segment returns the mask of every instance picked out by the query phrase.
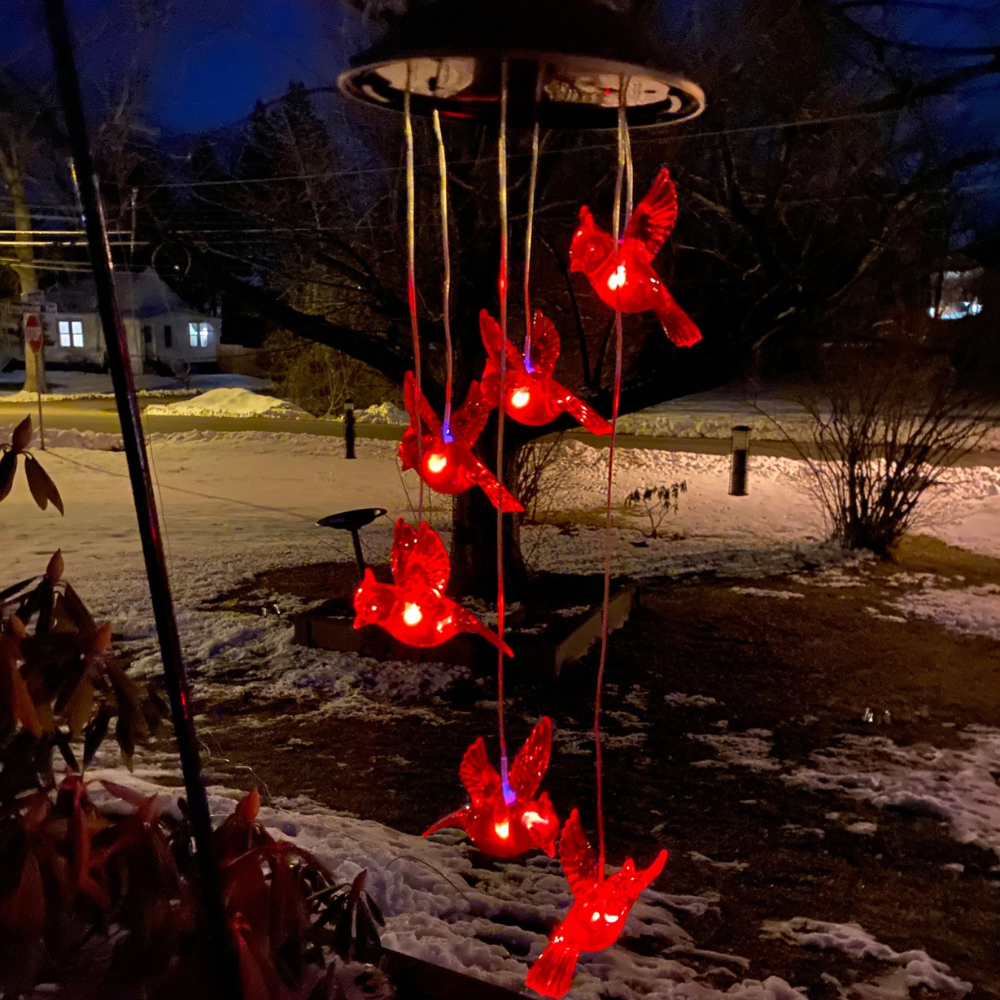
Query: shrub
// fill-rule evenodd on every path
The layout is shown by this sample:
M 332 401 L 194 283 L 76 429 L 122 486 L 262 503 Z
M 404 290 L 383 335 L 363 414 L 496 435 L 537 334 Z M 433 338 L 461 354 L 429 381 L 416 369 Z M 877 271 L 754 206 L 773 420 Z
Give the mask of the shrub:
M 650 533 L 643 532 L 644 537 L 655 539 L 659 537 L 659 530 L 667 516 L 679 510 L 679 494 L 687 492 L 686 481 L 672 483 L 670 486 L 648 487 L 643 489 L 637 488 L 627 495 L 623 504 L 628 510 L 641 508 L 650 523 Z

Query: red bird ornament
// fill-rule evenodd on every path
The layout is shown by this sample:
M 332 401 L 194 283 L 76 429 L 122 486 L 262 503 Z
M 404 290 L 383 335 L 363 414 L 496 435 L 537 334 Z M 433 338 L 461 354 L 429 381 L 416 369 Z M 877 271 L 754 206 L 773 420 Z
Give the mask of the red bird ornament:
M 506 414 L 521 423 L 532 426 L 541 426 L 554 420 L 566 411 L 593 434 L 611 434 L 611 425 L 595 411 L 552 377 L 560 352 L 560 337 L 552 322 L 536 310 L 532 326 L 531 357 L 526 357 L 504 336 L 498 323 L 484 309 L 480 314 L 481 335 L 488 357 L 482 380 L 483 395 L 492 407 L 500 404 L 500 377 L 501 351 L 506 350 L 506 365 L 503 406 Z
M 356 615 L 353 628 L 358 629 L 370 624 L 378 625 L 402 642 L 412 646 L 427 647 L 440 645 L 461 632 L 472 632 L 482 636 L 509 655 L 514 655 L 506 643 L 500 644 L 498 636 L 459 604 L 443 595 L 450 575 L 450 561 L 443 542 L 425 521 L 415 530 L 401 518 L 396 522 L 391 557 L 393 584 L 380 583 L 368 568 L 354 595 Z
M 565 919 L 556 926 L 548 945 L 529 971 L 526 980 L 528 986 L 542 995 L 556 998 L 564 996 L 570 989 L 576 964 L 581 952 L 603 951 L 618 939 L 630 912 L 642 891 L 661 873 L 669 853 L 664 849 L 647 869 L 637 871 L 633 860 L 629 857 L 618 872 L 606 877 L 598 869 L 598 862 L 582 828 L 577 810 L 573 810 L 563 829 L 559 850 L 561 864 L 574 896 L 574 902 Z
M 624 313 L 635 313 L 654 309 L 668 337 L 679 347 L 691 346 L 702 339 L 699 329 L 674 300 L 652 265 L 652 261 L 673 229 L 678 212 L 676 190 L 665 166 L 658 175 L 652 187 L 636 208 L 627 225 L 616 259 L 614 237 L 595 224 L 593 216 L 585 205 L 580 212 L 580 226 L 574 236 L 570 250 L 570 270 L 584 272 L 598 296 L 605 304 Z
M 418 403 L 416 381 L 412 371 L 404 375 L 404 401 L 411 420 L 398 447 L 403 470 L 415 469 L 420 477 L 431 489 L 444 494 L 458 494 L 476 485 L 482 489 L 495 507 L 500 507 L 505 512 L 518 512 L 524 510 L 522 506 L 471 451 L 486 423 L 491 407 L 484 398 L 479 383 L 473 381 L 464 404 L 454 413 L 450 428 L 446 431 L 425 397 L 421 395 Z M 419 438 L 417 416 L 419 407 Z
M 446 816 L 431 826 L 423 836 L 451 827 L 463 829 L 477 848 L 491 857 L 508 858 L 539 848 L 550 856 L 554 855 L 559 829 L 558 818 L 547 794 L 535 795 L 549 763 L 551 750 L 551 720 L 543 716 L 515 758 L 507 783 L 489 762 L 481 736 L 466 752 L 460 767 L 461 780 L 471 800 L 470 805 Z

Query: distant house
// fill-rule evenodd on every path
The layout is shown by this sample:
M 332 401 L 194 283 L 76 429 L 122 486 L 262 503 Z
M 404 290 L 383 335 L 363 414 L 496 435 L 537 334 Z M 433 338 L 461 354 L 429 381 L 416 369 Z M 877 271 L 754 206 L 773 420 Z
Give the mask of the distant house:
M 222 320 L 191 308 L 150 268 L 140 273 L 116 272 L 115 277 L 119 307 L 126 331 L 133 370 L 138 374 L 145 368 L 169 371 L 176 365 L 188 364 L 195 370 L 216 367 Z M 106 365 L 106 350 L 93 281 L 80 281 L 50 289 L 45 298 L 57 308 L 43 316 L 46 336 L 46 362 L 69 367 Z

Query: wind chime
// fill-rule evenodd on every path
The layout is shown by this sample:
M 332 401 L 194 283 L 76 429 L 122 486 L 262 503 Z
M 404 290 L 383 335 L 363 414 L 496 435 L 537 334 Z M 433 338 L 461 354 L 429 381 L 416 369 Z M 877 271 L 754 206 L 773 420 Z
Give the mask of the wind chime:
M 340 88 L 351 96 L 403 111 L 407 156 L 408 289 L 415 371 L 406 375 L 404 393 L 410 424 L 399 447 L 403 468 L 415 470 L 420 480 L 418 528 L 397 521 L 392 550 L 393 584 L 380 584 L 369 571 L 355 594 L 356 627 L 376 622 L 404 643 L 432 647 L 463 631 L 483 635 L 496 647 L 499 771 L 491 764 L 481 737 L 467 749 L 458 772 L 470 804 L 436 821 L 424 835 L 450 827 L 462 829 L 478 849 L 491 857 L 510 858 L 535 848 L 558 855 L 575 900 L 528 974 L 527 985 L 545 996 L 560 997 L 569 991 L 579 954 L 606 949 L 616 941 L 638 896 L 661 872 L 668 854 L 665 850 L 643 871 L 629 858 L 614 875 L 605 875 L 601 701 L 607 653 L 611 565 L 611 521 L 616 435 L 623 361 L 622 314 L 653 310 L 671 341 L 682 348 L 700 341 L 701 333 L 672 297 L 652 264 L 678 217 L 676 191 L 665 167 L 635 211 L 631 211 L 633 176 L 628 125 L 680 121 L 700 113 L 705 103 L 701 91 L 688 80 L 640 65 L 557 51 L 554 45 L 526 46 L 516 0 L 493 25 L 476 24 L 490 44 L 470 49 L 468 3 L 446 0 L 420 10 L 419 30 L 401 18 L 397 38 L 340 77 Z M 589 845 L 576 809 L 562 828 L 546 792 L 538 793 L 551 755 L 551 721 L 542 717 L 508 768 L 504 712 L 504 655 L 512 655 L 504 639 L 503 514 L 523 509 L 502 484 L 504 416 L 531 426 L 544 426 L 566 412 L 592 433 L 610 435 L 605 518 L 605 551 L 602 629 L 595 707 L 597 853 Z M 603 231 L 585 206 L 570 247 L 570 271 L 583 273 L 615 317 L 615 379 L 610 423 L 553 378 L 560 347 L 559 333 L 547 317 L 530 309 L 530 271 L 540 125 L 617 128 L 618 152 L 612 232 Z M 492 121 L 498 126 L 498 192 L 500 227 L 499 319 L 482 310 L 479 328 L 488 359 L 480 379 L 472 383 L 463 405 L 453 412 L 447 162 L 440 115 Z M 443 270 L 442 286 L 446 376 L 444 410 L 441 419 L 422 395 L 415 284 L 413 113 L 429 114 L 437 141 Z M 444 593 L 451 567 L 442 541 L 422 519 L 424 485 L 444 495 L 480 487 L 497 509 L 497 625 L 495 633 Z M 532 129 L 524 271 L 525 342 L 520 350 L 508 338 L 507 128 L 510 122 Z M 587 46 L 608 38 L 607 11 L 551 0 L 548 43 L 577 31 Z M 472 452 L 492 409 L 498 409 L 496 476 Z M 434 38 L 433 57 L 419 52 L 422 37 Z

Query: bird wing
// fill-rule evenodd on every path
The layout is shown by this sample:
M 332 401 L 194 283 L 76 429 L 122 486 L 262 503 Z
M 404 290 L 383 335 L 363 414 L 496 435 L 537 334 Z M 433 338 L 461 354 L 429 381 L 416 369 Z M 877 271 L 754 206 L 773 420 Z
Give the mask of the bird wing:
M 404 377 L 404 400 L 406 408 L 411 420 L 411 426 L 415 426 L 418 411 L 417 384 L 413 372 L 407 371 Z M 422 428 L 433 434 L 439 434 L 441 430 L 441 423 L 425 396 L 421 392 L 419 400 L 419 417 Z
M 598 866 L 596 857 L 583 831 L 577 810 L 573 809 L 563 829 L 559 847 L 561 866 L 575 896 L 578 889 L 596 881 L 598 874 Z
M 504 337 L 500 326 L 484 308 L 480 314 L 480 330 L 483 343 L 490 361 L 499 370 L 501 358 L 501 348 L 505 343 L 508 368 L 522 368 L 522 357 L 510 340 Z
M 536 310 L 532 327 L 531 359 L 534 368 L 548 375 L 552 374 L 560 354 L 560 336 L 553 323 L 539 311 Z
M 422 574 L 428 586 L 437 594 L 442 594 L 450 575 L 450 561 L 443 542 L 426 522 L 421 522 L 416 531 L 400 517 L 395 526 L 391 559 L 393 578 L 398 585 L 418 571 Z
M 464 404 L 452 415 L 451 428 L 455 441 L 471 449 L 484 429 L 492 406 L 484 393 L 479 383 L 474 381 L 470 386 Z
M 395 524 L 391 557 L 391 564 L 393 579 L 398 584 L 404 580 L 407 574 L 409 562 L 417 541 L 417 533 L 403 518 L 399 518 Z
M 650 189 L 634 211 L 624 233 L 624 238 L 637 240 L 644 248 L 649 260 L 658 252 L 674 227 L 678 212 L 676 189 L 671 179 L 667 168 L 663 167 Z
M 585 429 L 594 434 L 610 434 L 612 429 L 611 424 L 591 407 L 576 396 L 565 387 L 553 380 L 551 383 L 555 400 L 561 408 L 567 412 L 582 425 Z
M 488 801 L 498 799 L 502 794 L 500 776 L 490 763 L 487 757 L 484 740 L 481 736 L 467 749 L 460 766 L 460 779 L 469 795 L 474 809 L 481 809 Z
M 523 507 L 515 497 L 499 483 L 495 476 L 470 452 L 466 457 L 467 466 L 466 471 L 470 481 L 481 488 L 495 507 L 502 507 L 503 512 L 510 513 L 523 511 Z
M 551 749 L 551 721 L 549 717 L 543 717 L 535 726 L 528 739 L 515 758 L 509 776 L 510 786 L 520 800 L 524 801 L 533 798 L 549 765 Z
M 636 872 L 633 883 L 636 896 L 644 890 L 662 871 L 668 857 L 668 851 L 664 848 L 650 866 L 643 870 Z

